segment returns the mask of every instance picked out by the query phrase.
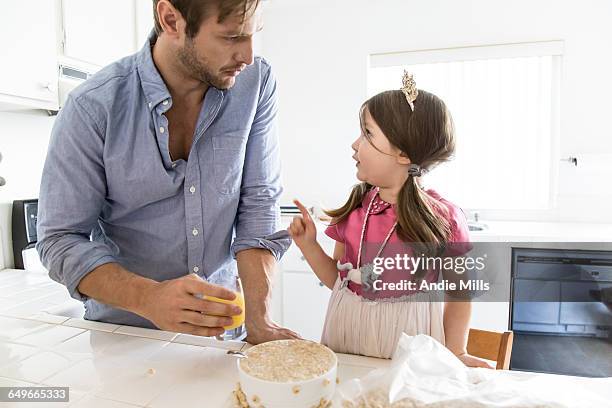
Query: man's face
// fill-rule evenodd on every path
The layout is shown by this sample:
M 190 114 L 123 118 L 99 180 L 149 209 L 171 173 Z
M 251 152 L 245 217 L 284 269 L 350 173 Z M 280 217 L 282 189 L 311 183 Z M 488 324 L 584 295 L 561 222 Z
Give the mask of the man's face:
M 219 89 L 230 89 L 235 83 L 236 77 L 246 66 L 253 63 L 253 36 L 259 30 L 260 16 L 259 10 L 254 12 L 250 10 L 243 22 L 241 15 L 232 15 L 225 19 L 222 24 L 218 22 L 217 12 L 213 14 L 203 22 L 197 34 L 194 38 L 185 37 L 184 45 L 178 51 L 178 59 L 188 74 L 195 79 Z

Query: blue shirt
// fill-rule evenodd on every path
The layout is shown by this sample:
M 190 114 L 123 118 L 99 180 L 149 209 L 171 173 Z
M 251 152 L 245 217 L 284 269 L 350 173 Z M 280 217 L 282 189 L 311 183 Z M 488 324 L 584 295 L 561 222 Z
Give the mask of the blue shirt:
M 147 43 L 139 53 L 125 58 L 103 69 L 72 92 L 55 122 L 43 172 L 39 202 L 37 250 L 52 279 L 66 286 L 72 297 L 85 302 L 85 319 L 154 328 L 151 322 L 135 314 L 108 306 L 80 294 L 77 289 L 80 280 L 94 268 L 114 261 L 136 274 L 159 281 L 168 280 L 195 273 L 212 282 L 227 281 L 237 273 L 235 253 L 248 248 L 266 248 L 279 260 L 291 242 L 286 231 L 280 231 L 279 199 L 281 192 L 279 147 L 276 132 L 276 83 L 269 64 L 259 57 L 238 76 L 234 86 L 227 91 L 209 87 L 205 95 L 188 160 L 172 161 L 169 150 L 168 120 L 164 114 L 172 107 L 172 98 L 152 59 L 151 43 Z

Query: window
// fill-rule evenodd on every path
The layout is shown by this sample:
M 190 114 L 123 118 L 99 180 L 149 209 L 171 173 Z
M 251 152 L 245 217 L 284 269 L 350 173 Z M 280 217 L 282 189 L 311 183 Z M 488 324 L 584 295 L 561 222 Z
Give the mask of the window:
M 455 122 L 457 141 L 456 158 L 451 162 L 440 166 L 428 176 L 427 184 L 439 190 L 464 208 L 499 210 L 544 210 L 552 207 L 556 184 L 558 132 L 560 74 L 563 42 L 556 41 L 536 43 L 448 49 L 372 55 L 368 74 L 368 96 L 389 89 L 398 89 L 404 68 L 413 73 L 418 87 L 436 94 L 446 102 Z

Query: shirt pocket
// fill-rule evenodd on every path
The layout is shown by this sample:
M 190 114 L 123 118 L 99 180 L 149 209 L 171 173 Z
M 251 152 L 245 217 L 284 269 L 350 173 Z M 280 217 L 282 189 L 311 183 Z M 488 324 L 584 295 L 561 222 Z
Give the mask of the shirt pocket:
M 222 194 L 234 194 L 240 189 L 246 149 L 247 138 L 236 135 L 226 135 L 212 136 L 213 154 L 213 163 L 214 183 L 218 191 Z

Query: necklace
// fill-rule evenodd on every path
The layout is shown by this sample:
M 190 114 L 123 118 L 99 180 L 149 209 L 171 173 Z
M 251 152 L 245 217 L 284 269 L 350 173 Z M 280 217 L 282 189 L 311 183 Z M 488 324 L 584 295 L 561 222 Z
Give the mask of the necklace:
M 379 192 L 379 188 L 377 186 L 375 193 L 370 201 L 366 211 L 361 233 L 359 246 L 358 253 L 357 264 L 356 268 L 359 269 L 361 265 L 361 259 L 363 243 L 364 243 L 365 232 L 371 208 Z M 383 242 L 374 258 L 375 259 L 379 257 L 384 249 L 395 229 L 398 223 L 397 220 L 391 228 L 387 234 Z

